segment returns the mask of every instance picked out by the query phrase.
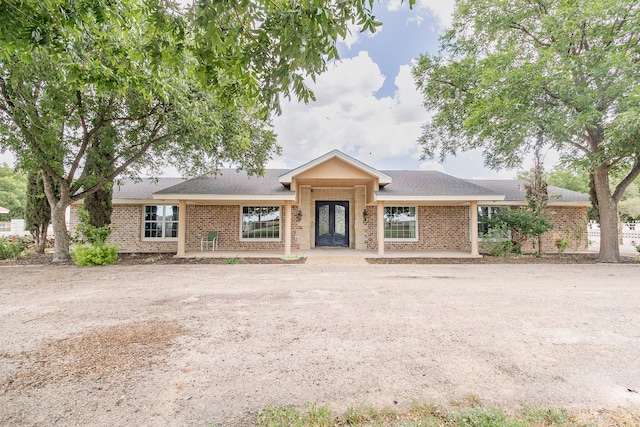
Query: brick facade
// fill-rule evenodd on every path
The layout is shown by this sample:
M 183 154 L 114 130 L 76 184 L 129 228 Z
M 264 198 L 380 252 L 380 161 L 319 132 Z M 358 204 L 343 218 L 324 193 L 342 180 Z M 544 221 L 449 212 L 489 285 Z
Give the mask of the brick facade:
M 177 252 L 178 239 L 170 240 L 143 240 L 143 227 L 144 205 L 128 204 L 119 204 L 114 206 L 111 218 L 112 222 L 112 231 L 109 242 L 118 246 L 122 252 L 168 252 L 173 253 Z M 70 229 L 72 234 L 78 223 L 77 206 L 72 204 L 70 214 Z
M 364 192 L 360 189 L 312 189 L 308 187 L 303 190 L 300 206 L 292 205 L 292 250 L 303 250 L 315 246 L 315 201 L 349 201 L 349 248 L 377 250 L 377 210 L 375 206 L 364 207 Z M 241 215 L 241 205 L 187 205 L 186 220 L 186 251 L 200 251 L 200 240 L 207 231 L 220 231 L 218 246 L 220 250 L 271 250 L 284 251 L 284 228 L 278 241 L 244 241 L 240 239 Z M 418 242 L 385 242 L 385 250 L 449 250 L 470 251 L 469 220 L 469 208 L 465 206 L 417 206 Z M 177 240 L 164 241 L 144 240 L 142 236 L 144 205 L 119 204 L 114 206 L 112 217 L 112 233 L 109 240 L 124 252 L 177 252 Z M 587 217 L 586 207 L 571 207 L 551 206 L 548 215 L 554 229 L 543 235 L 543 251 L 556 251 L 555 240 L 564 234 L 571 242 L 568 251 L 586 250 L 588 244 L 586 231 Z M 70 227 L 72 234 L 78 222 L 77 208 L 74 204 L 71 208 Z M 536 251 L 532 241 L 522 249 L 526 252 Z M 281 205 L 281 225 L 283 228 L 285 207 Z M 363 210 L 367 211 L 366 221 L 363 215 Z M 303 212 L 300 220 L 297 212 Z
M 284 250 L 284 234 L 282 234 L 279 241 L 262 242 L 258 241 L 240 241 L 241 205 L 187 205 L 186 227 L 187 231 L 186 242 L 186 251 L 199 251 L 201 239 L 208 231 L 220 231 L 218 247 L 221 250 Z M 112 233 L 109 239 L 110 243 L 117 245 L 122 252 L 177 252 L 177 240 L 146 240 L 142 238 L 144 205 L 131 205 L 119 204 L 114 206 L 112 217 Z M 298 207 L 292 206 L 292 249 L 299 249 L 299 245 L 296 239 L 296 232 L 301 228 L 297 217 Z M 77 206 L 71 206 L 70 227 L 72 233 L 78 223 Z M 284 215 L 284 205 L 281 205 L 281 216 Z
M 471 251 L 469 232 L 469 208 L 464 206 L 417 206 L 417 213 L 418 241 L 403 242 L 399 241 L 385 241 L 385 250 L 456 250 Z M 367 249 L 377 250 L 377 207 L 367 207 L 368 214 L 366 234 Z
M 566 251 L 584 251 L 588 249 L 587 226 L 588 220 L 586 207 L 550 206 L 547 216 L 552 225 L 552 229 L 543 235 L 542 244 L 542 248 L 543 252 L 554 252 L 558 250 L 554 243 L 558 237 L 566 236 L 569 240 L 570 244 Z M 533 252 L 537 251 L 532 242 L 528 242 L 523 248 L 523 252 Z
M 263 241 L 241 240 L 240 234 L 242 209 L 242 205 L 188 205 L 186 221 L 187 234 L 186 239 L 186 251 L 195 251 L 200 250 L 200 240 L 209 231 L 219 231 L 218 249 L 223 250 L 279 250 L 284 251 L 284 219 L 285 205 L 280 205 L 281 235 L 279 241 Z M 295 238 L 295 231 L 298 226 L 297 221 L 297 209 L 292 209 L 292 249 L 298 249 L 299 245 Z

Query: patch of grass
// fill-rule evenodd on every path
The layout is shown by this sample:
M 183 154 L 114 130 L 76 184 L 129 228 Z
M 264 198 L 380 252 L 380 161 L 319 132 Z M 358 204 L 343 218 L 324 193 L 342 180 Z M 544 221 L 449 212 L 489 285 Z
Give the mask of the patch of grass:
M 398 419 L 400 414 L 394 408 L 385 408 L 379 409 L 371 406 L 361 407 L 357 409 L 352 407 L 347 408 L 347 413 L 342 423 L 336 425 L 359 426 L 370 426 L 387 425 L 388 423 Z M 340 418 L 335 419 L 340 421 Z
M 523 407 L 518 414 L 508 415 L 501 408 L 482 406 L 480 398 L 475 395 L 469 395 L 458 401 L 452 402 L 451 407 L 415 401 L 407 411 L 399 411 L 393 408 L 377 408 L 373 406 L 349 407 L 342 416 L 335 416 L 328 405 L 312 404 L 301 410 L 291 407 L 271 406 L 257 414 L 255 424 L 259 427 L 384 427 L 541 427 L 545 426 L 558 427 L 584 427 L 597 425 L 597 419 L 587 420 L 580 416 L 580 423 L 563 408 L 537 408 Z
M 270 406 L 266 409 L 258 413 L 256 417 L 256 425 L 260 427 L 330 427 L 334 426 L 334 422 L 329 405 L 318 406 L 316 403 L 308 406 L 308 411 L 302 412 L 292 407 L 276 406 Z
M 297 255 L 288 255 L 284 256 L 280 259 L 287 261 L 292 261 L 300 259 L 301 258 Z
M 224 260 L 224 264 L 234 265 L 237 264 L 244 264 L 248 263 L 244 259 L 235 257 L 230 257 L 232 258 L 227 258 Z
M 545 408 L 547 409 L 537 408 L 530 408 L 525 406 L 522 410 L 521 413 L 523 419 L 533 425 L 561 425 L 568 422 L 569 418 L 567 411 L 564 409 Z

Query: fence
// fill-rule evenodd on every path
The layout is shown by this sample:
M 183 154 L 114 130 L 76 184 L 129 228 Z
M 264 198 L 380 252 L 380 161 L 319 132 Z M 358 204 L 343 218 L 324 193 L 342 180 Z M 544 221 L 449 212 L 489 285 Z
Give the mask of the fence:
M 0 237 L 17 236 L 25 236 L 29 235 L 29 232 L 25 230 L 25 223 L 23 219 L 13 219 L 10 221 L 4 221 L 0 222 Z
M 621 225 L 622 239 L 624 244 L 630 244 L 631 241 L 635 241 L 636 243 L 640 243 L 640 222 L 636 222 L 634 223 L 622 223 Z M 590 220 L 588 227 L 588 235 L 589 239 L 600 239 L 600 228 L 598 223 Z

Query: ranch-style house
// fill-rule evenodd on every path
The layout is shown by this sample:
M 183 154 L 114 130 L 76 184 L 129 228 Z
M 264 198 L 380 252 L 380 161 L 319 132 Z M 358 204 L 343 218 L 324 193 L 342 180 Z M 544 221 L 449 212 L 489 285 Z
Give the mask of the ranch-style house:
M 267 169 L 263 176 L 249 176 L 242 171 L 222 170 L 216 176 L 204 176 L 188 180 L 173 178 L 148 179 L 137 182 L 128 180 L 114 187 L 111 242 L 118 245 L 122 252 L 172 252 L 180 256 L 203 250 L 256 251 L 280 251 L 284 256 L 321 247 L 339 247 L 373 251 L 382 256 L 387 251 L 428 251 L 463 251 L 472 256 L 479 255 L 487 228 L 485 221 L 500 209 L 526 205 L 524 181 L 515 180 L 464 180 L 436 171 L 380 171 L 340 151 L 335 150 L 292 170 Z M 588 195 L 549 186 L 549 217 L 554 229 L 543 236 L 543 250 L 555 250 L 554 239 L 560 234 L 576 236 L 583 230 L 585 238 L 579 249 L 585 249 Z M 216 242 L 206 242 L 209 232 L 215 232 Z M 78 220 L 72 207 L 72 224 Z

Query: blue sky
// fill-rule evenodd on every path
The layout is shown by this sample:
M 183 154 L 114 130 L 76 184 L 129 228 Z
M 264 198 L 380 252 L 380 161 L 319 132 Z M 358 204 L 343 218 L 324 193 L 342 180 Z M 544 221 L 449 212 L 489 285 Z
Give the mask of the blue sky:
M 416 89 L 411 74 L 411 62 L 422 53 L 437 53 L 440 34 L 450 25 L 454 4 L 454 0 L 418 0 L 413 10 L 398 0 L 375 3 L 374 13 L 384 26 L 374 34 L 359 33 L 354 27 L 350 36 L 339 45 L 341 60 L 329 66 L 328 71 L 318 78 L 316 83 L 308 82 L 316 94 L 317 102 L 306 105 L 296 102 L 284 103 L 282 115 L 275 118 L 274 123 L 283 151 L 282 157 L 269 163 L 270 167 L 290 168 L 300 165 L 333 149 L 338 149 L 378 169 L 424 170 L 439 170 L 461 178 L 513 178 L 517 171 L 493 171 L 485 168 L 481 152 L 461 153 L 442 164 L 431 160 L 422 161 L 417 141 L 429 113 L 422 106 L 422 99 Z
M 439 36 L 450 23 L 455 0 L 418 0 L 413 10 L 398 0 L 375 2 L 374 14 L 384 24 L 375 34 L 360 33 L 356 27 L 352 27 L 350 36 L 339 44 L 341 60 L 329 66 L 328 70 L 315 83 L 308 81 L 318 100 L 307 105 L 296 102 L 283 102 L 283 115 L 274 118 L 274 127 L 283 150 L 282 156 L 270 162 L 266 167 L 279 168 L 294 168 L 334 149 L 338 149 L 376 168 L 386 170 L 438 170 L 462 178 L 513 178 L 517 171 L 493 171 L 485 168 L 481 152 L 461 153 L 442 164 L 431 160 L 421 161 L 417 140 L 421 133 L 421 126 L 427 119 L 429 114 L 422 106 L 422 99 L 415 87 L 411 72 L 411 62 L 422 53 L 437 53 Z M 0 154 L 0 162 L 13 163 L 9 154 Z M 167 175 L 177 176 L 176 171 L 167 171 Z

